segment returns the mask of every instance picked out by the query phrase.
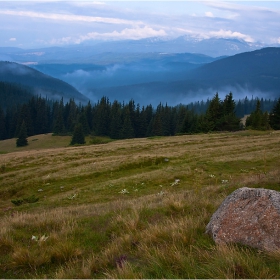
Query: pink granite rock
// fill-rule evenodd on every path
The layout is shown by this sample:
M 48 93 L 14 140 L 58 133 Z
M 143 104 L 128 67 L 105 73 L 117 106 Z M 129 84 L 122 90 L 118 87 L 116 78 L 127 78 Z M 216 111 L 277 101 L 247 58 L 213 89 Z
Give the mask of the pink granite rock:
M 263 250 L 272 251 L 280 249 L 280 192 L 266 189 L 257 189 L 244 187 L 236 190 L 226 198 L 218 209 L 213 215 L 206 228 L 206 233 L 210 234 L 216 243 L 239 243 Z

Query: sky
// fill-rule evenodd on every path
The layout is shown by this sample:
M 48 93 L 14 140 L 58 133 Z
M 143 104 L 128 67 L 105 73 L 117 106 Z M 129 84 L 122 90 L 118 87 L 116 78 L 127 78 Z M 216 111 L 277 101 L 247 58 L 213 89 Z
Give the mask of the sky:
M 0 47 L 41 48 L 45 47 L 64 46 L 82 44 L 93 44 L 100 41 L 121 40 L 137 40 L 146 38 L 155 37 L 165 40 L 182 36 L 188 36 L 198 40 L 213 38 L 227 38 L 243 40 L 251 44 L 265 44 L 269 45 L 280 44 L 280 1 L 89 1 L 0 1 Z

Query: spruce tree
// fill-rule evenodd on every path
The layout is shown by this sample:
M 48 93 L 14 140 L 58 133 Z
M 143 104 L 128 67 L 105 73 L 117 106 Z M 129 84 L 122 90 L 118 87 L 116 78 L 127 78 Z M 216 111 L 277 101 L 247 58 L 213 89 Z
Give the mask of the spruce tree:
M 64 108 L 63 99 L 61 99 L 60 103 L 56 102 L 53 105 L 53 133 L 58 135 L 60 134 L 64 134 L 65 132 L 64 117 L 63 119 Z
M 110 132 L 109 136 L 114 139 L 118 139 L 122 138 L 122 133 L 121 131 L 123 123 L 122 120 L 122 113 L 121 104 L 117 101 L 115 100 L 112 105 L 111 111 L 110 114 L 111 123 L 110 124 Z
M 85 111 L 82 111 L 80 114 L 79 119 L 79 123 L 82 125 L 84 134 L 87 135 L 90 133 L 90 130 L 86 115 Z
M 210 102 L 208 108 L 206 112 L 205 121 L 205 129 L 208 131 L 214 131 L 221 130 L 220 124 L 223 113 L 223 110 L 222 103 L 219 97 L 218 93 L 216 93 L 214 97 Z
M 223 115 L 220 120 L 220 124 L 219 125 L 221 130 L 231 131 L 235 131 L 239 129 L 240 127 L 240 119 L 236 116 L 235 107 L 235 102 L 233 99 L 232 93 L 231 92 L 227 95 L 226 95 L 224 100 L 222 104 L 223 110 Z
M 256 107 L 255 111 L 252 112 L 250 116 L 246 119 L 246 127 L 250 129 L 262 130 L 266 130 L 270 128 L 269 123 L 269 117 L 267 112 L 263 113 L 261 109 L 261 104 L 260 100 L 257 100 Z
M 135 136 L 134 131 L 130 117 L 130 114 L 129 107 L 125 107 L 127 108 L 124 108 L 124 112 L 123 119 L 124 119 L 122 128 L 121 137 L 124 139 L 134 138 Z
M 25 123 L 25 121 L 22 121 L 22 122 L 18 136 L 17 140 L 16 141 L 16 146 L 18 147 L 22 147 L 28 145 L 27 134 L 27 129 Z
M 74 131 L 71 142 L 70 141 L 70 145 L 81 144 L 85 144 L 85 138 L 82 125 L 83 124 L 79 123 L 75 126 Z
M 277 102 L 273 108 L 269 117 L 269 121 L 271 128 L 275 129 L 276 130 L 280 130 L 280 97 Z
M 5 121 L 5 117 L 4 112 L 0 106 L 0 140 L 3 140 L 7 138 L 6 125 Z

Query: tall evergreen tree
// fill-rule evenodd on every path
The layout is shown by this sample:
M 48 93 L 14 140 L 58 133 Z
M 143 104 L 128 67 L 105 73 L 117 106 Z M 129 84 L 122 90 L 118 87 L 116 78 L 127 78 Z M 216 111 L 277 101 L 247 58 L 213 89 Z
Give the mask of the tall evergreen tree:
M 25 121 L 23 120 L 21 125 L 17 140 L 16 141 L 16 146 L 19 147 L 25 146 L 28 145 L 27 134 L 27 129 L 25 123 Z
M 70 99 L 66 104 L 64 107 L 64 119 L 65 129 L 69 132 L 73 132 L 75 125 L 77 122 L 78 109 L 74 99 Z
M 140 105 L 138 103 L 136 109 L 135 113 L 134 122 L 134 126 L 135 136 L 136 138 L 145 137 L 147 129 L 147 125 L 145 115 L 145 109 L 143 106 L 141 111 L 140 109 Z
M 182 133 L 192 133 L 196 132 L 197 127 L 196 127 L 197 125 L 196 120 L 197 122 L 196 116 L 193 111 L 190 111 L 188 110 L 185 115 L 185 117 L 183 121 L 182 128 Z
M 130 111 L 128 106 L 127 105 L 124 109 L 123 120 L 124 120 L 123 123 L 121 135 L 122 138 L 125 139 L 134 138 L 134 131 L 130 117 Z
M 90 100 L 85 108 L 85 114 L 87 119 L 87 123 L 88 123 L 90 131 L 94 130 L 93 129 L 93 112 L 92 107 L 90 102 Z
M 64 108 L 63 99 L 59 102 L 60 103 L 56 102 L 53 105 L 53 133 L 56 134 L 64 134 L 65 132 L 64 117 L 63 119 Z
M 102 97 L 100 101 L 96 106 L 94 119 L 96 131 L 96 134 L 99 135 L 108 136 L 110 131 L 110 107 L 109 99 L 106 97 Z
M 233 131 L 235 131 L 239 129 L 240 127 L 240 119 L 236 116 L 235 105 L 235 101 L 233 100 L 233 96 L 231 92 L 227 95 L 226 95 L 224 100 L 222 104 L 223 114 L 219 122 L 219 126 L 220 130 Z
M 162 133 L 164 136 L 168 136 L 172 135 L 171 130 L 171 119 L 172 121 L 171 110 L 170 108 L 166 103 L 165 107 L 162 108 L 161 116 L 162 120 Z
M 110 115 L 111 113 L 110 120 L 111 118 L 110 128 L 110 132 L 109 136 L 114 139 L 118 139 L 122 138 L 122 131 L 121 131 L 123 123 L 122 118 L 122 111 L 121 104 L 117 101 L 115 100 L 112 105 Z
M 206 129 L 209 131 L 214 131 L 221 130 L 220 125 L 221 118 L 223 114 L 223 109 L 221 101 L 217 92 L 214 97 L 210 102 L 208 108 L 206 112 Z
M 7 138 L 7 133 L 6 128 L 5 117 L 4 112 L 0 106 L 0 140 L 3 140 Z
M 179 133 L 184 133 L 183 129 L 185 116 L 186 116 L 187 110 L 186 106 L 185 106 L 181 104 L 181 106 L 180 104 L 178 108 L 177 106 L 176 115 L 176 128 L 175 132 L 176 134 Z
M 151 130 L 153 136 L 162 136 L 163 134 L 163 121 L 162 117 L 163 113 L 163 107 L 161 103 L 157 106 L 157 107 L 153 120 L 152 128 L 152 132 Z
M 269 117 L 267 112 L 263 113 L 261 109 L 261 104 L 260 100 L 257 100 L 256 107 L 255 111 L 252 112 L 250 116 L 246 119 L 246 127 L 258 130 L 265 130 L 269 129 Z
M 83 129 L 84 135 L 88 135 L 90 133 L 90 129 L 88 123 L 85 111 L 82 108 L 82 112 L 80 114 L 78 122 L 81 124 Z
M 280 97 L 277 102 L 273 108 L 269 117 L 269 123 L 271 127 L 272 128 L 276 130 L 280 130 Z
M 22 105 L 19 105 L 19 113 L 17 121 L 17 123 L 16 134 L 17 136 L 21 128 L 22 122 L 24 120 L 27 131 L 27 135 L 30 136 L 34 135 L 34 127 L 33 120 L 31 116 L 30 108 L 27 103 Z

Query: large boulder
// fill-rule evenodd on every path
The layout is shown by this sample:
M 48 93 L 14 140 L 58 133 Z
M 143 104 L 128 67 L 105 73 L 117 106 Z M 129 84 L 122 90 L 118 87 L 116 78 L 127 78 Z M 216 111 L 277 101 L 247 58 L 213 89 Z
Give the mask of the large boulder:
M 244 187 L 236 190 L 226 198 L 212 217 L 206 228 L 206 233 L 210 234 L 216 243 L 220 244 L 225 243 L 237 243 L 246 245 L 263 250 L 272 251 L 280 249 L 280 192 L 266 189 L 257 189 Z

